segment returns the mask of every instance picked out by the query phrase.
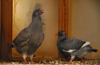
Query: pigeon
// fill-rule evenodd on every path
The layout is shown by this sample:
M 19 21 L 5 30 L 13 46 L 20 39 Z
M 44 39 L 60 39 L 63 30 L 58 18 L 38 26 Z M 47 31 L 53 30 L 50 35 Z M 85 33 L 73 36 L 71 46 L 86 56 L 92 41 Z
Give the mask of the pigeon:
M 62 54 L 67 57 L 70 56 L 71 58 L 69 62 L 71 63 L 75 58 L 76 57 L 80 58 L 81 57 L 85 56 L 86 55 L 90 52 L 97 52 L 97 49 L 92 48 L 90 44 L 91 43 L 87 41 L 83 41 L 76 38 L 71 37 L 67 38 L 69 37 L 66 37 L 66 32 L 64 31 L 60 31 L 57 33 L 55 34 L 58 35 L 57 44 L 58 51 Z
M 33 63 L 33 55 L 38 48 L 39 48 L 42 43 L 44 39 L 44 35 L 43 30 L 41 18 L 41 14 L 45 12 L 45 10 L 40 10 L 42 9 L 39 8 L 35 9 L 35 10 L 32 15 L 32 21 L 29 26 L 23 29 L 16 37 L 11 44 L 7 44 L 11 47 L 14 47 L 22 56 L 24 60 L 25 63 L 27 63 L 26 59 L 27 55 L 29 55 L 31 60 L 31 63 Z

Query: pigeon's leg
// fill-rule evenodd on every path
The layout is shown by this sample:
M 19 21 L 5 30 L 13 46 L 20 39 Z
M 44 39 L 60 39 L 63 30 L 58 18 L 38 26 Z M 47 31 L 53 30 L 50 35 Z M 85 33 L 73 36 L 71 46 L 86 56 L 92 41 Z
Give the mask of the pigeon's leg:
M 69 62 L 70 63 L 74 60 L 75 56 L 71 56 L 71 58 Z
M 35 63 L 33 61 L 33 54 L 31 54 L 30 57 L 31 63 Z
M 27 55 L 28 54 L 22 54 L 23 58 L 25 63 L 27 63 L 26 59 Z

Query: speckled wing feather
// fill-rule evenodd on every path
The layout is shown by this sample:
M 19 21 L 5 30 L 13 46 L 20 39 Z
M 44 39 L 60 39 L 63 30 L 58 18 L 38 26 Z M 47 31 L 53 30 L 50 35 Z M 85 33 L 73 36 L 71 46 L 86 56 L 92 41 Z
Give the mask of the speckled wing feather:
M 85 42 L 86 41 L 82 41 L 78 39 L 74 38 L 66 38 L 65 40 L 61 42 L 60 47 L 63 49 L 61 50 L 66 50 L 67 51 L 71 49 L 71 50 L 75 50 L 80 49 Z
M 28 29 L 29 28 L 26 28 L 22 30 L 13 41 L 14 44 L 18 46 L 23 46 L 27 44 L 27 43 L 30 39 L 32 35 Z

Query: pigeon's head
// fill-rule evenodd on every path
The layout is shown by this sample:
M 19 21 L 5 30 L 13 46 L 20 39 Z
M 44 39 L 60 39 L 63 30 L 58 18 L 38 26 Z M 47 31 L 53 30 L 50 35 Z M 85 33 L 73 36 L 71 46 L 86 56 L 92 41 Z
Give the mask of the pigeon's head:
M 38 16 L 42 14 L 43 13 L 45 13 L 45 10 L 40 10 L 42 9 L 38 8 L 33 12 L 33 16 Z
M 64 31 L 60 31 L 57 33 L 55 34 L 58 35 L 60 37 L 66 37 L 66 32 Z

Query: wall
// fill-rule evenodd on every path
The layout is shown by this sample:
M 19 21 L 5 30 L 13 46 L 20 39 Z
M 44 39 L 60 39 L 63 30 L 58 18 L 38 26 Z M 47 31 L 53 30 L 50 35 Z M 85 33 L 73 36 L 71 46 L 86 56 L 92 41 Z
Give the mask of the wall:
M 41 46 L 35 53 L 34 55 L 36 55 L 36 57 L 45 57 L 43 56 L 48 57 L 57 57 L 58 55 L 58 53 L 56 45 L 57 36 L 55 36 L 55 34 L 58 30 L 58 0 L 13 0 L 13 39 L 16 37 L 21 30 L 29 25 L 32 19 L 32 13 L 34 10 L 36 3 L 40 3 L 42 6 L 40 7 L 44 10 L 46 10 L 46 13 L 42 14 L 42 20 L 45 25 L 43 26 L 44 30 L 45 38 Z M 17 52 L 13 47 L 12 51 L 12 55 L 13 57 L 17 57 L 22 56 L 18 53 Z
M 69 0 L 69 27 L 68 25 L 69 29 L 69 37 L 74 37 L 82 40 L 89 41 L 90 41 L 91 44 L 93 48 L 99 49 L 98 50 L 98 52 L 96 53 L 90 53 L 84 58 L 93 59 L 100 59 L 100 50 L 99 52 L 100 48 L 100 0 Z

